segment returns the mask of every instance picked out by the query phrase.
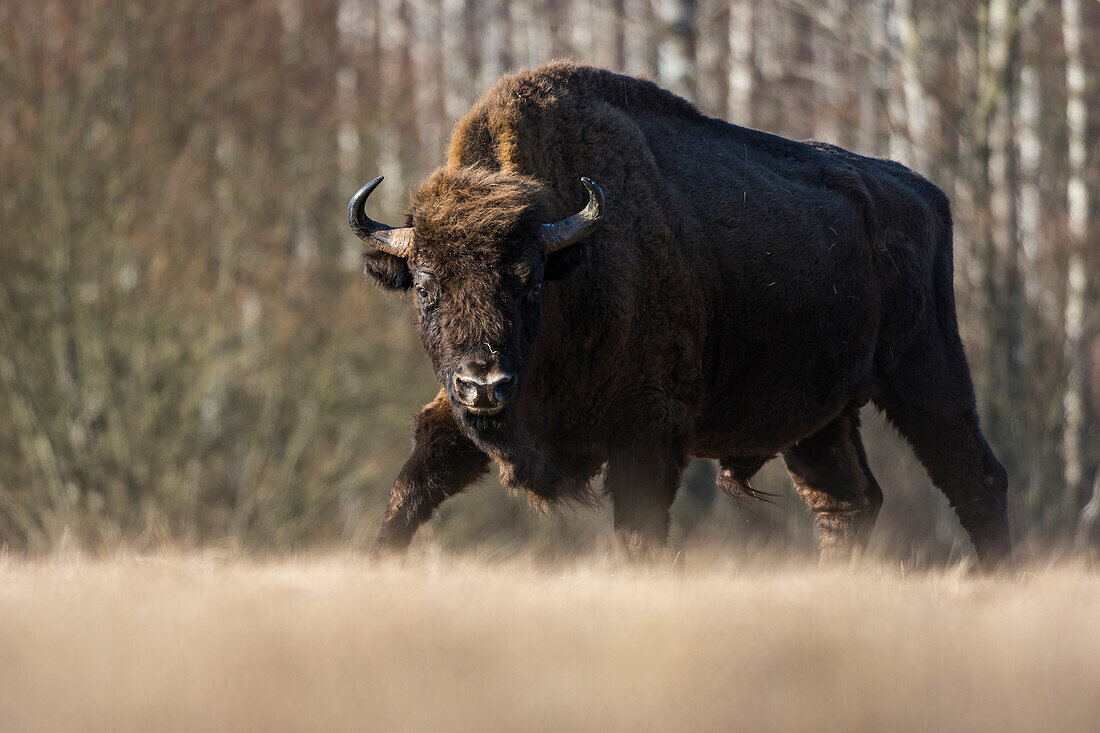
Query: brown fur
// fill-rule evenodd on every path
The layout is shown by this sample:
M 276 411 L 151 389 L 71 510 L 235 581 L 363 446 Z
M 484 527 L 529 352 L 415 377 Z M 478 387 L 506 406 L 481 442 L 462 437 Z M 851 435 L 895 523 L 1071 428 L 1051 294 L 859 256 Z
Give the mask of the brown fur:
M 874 485 L 859 443 L 857 408 L 871 399 L 887 412 L 955 506 L 983 561 L 992 564 L 1008 555 L 1004 474 L 979 432 L 972 386 L 955 319 L 951 269 L 951 219 L 947 199 L 935 186 L 897 163 L 858 156 L 830 145 L 798 143 L 705 117 L 687 102 L 644 81 L 564 62 L 500 79 L 455 127 L 447 162 L 414 192 L 409 220 L 416 237 L 407 261 L 376 251 L 365 256 L 365 272 L 379 285 L 418 292 L 418 330 L 444 390 L 418 419 L 415 451 L 396 485 L 379 546 L 400 547 L 438 503 L 481 473 L 486 455 L 498 463 L 504 483 L 543 502 L 591 499 L 589 480 L 604 466 L 617 527 L 632 549 L 665 540 L 670 505 L 689 455 L 721 459 L 726 491 L 752 495 L 747 481 L 763 461 L 783 451 L 797 485 L 820 516 L 819 529 L 830 554 L 841 554 L 865 539 L 875 514 Z M 518 399 L 498 415 L 486 417 L 453 408 L 452 375 L 471 364 L 511 370 L 519 381 Z M 597 180 L 606 195 L 606 216 L 592 237 L 547 257 L 536 235 L 539 225 L 568 216 L 585 204 L 581 175 Z

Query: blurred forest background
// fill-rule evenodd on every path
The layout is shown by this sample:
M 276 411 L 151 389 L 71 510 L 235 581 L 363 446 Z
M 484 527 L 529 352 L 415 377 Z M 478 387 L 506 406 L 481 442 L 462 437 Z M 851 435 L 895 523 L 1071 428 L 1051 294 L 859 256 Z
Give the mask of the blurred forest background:
M 957 300 L 988 437 L 1010 473 L 1014 533 L 1037 548 L 1090 544 L 1100 509 L 1100 317 L 1096 308 L 1100 259 L 1100 3 L 1095 0 L 518 0 L 209 0 L 200 2 L 5 0 L 0 15 L 0 542 L 15 550 L 146 548 L 224 543 L 259 551 L 308 546 L 364 546 L 373 537 L 391 481 L 408 453 L 412 413 L 436 392 L 407 300 L 370 289 L 360 274 L 361 243 L 346 229 L 345 202 L 361 182 L 385 174 L 371 215 L 399 222 L 411 187 L 442 160 L 452 123 L 500 73 L 565 57 L 652 78 L 717 117 L 795 138 L 816 138 L 903 161 L 945 189 L 954 201 Z M 611 534 L 606 512 L 542 517 L 489 481 L 447 504 L 423 536 L 448 548 L 503 554 L 522 544 L 556 554 L 599 549 Z M 887 498 L 873 542 L 880 553 L 899 558 L 944 558 L 966 546 L 953 515 L 903 444 L 870 408 L 863 410 L 871 463 Z M 714 492 L 712 466 L 693 463 L 676 506 L 672 541 L 809 550 L 810 520 L 776 460 L 756 485 L 780 493 L 775 506 L 738 507 Z

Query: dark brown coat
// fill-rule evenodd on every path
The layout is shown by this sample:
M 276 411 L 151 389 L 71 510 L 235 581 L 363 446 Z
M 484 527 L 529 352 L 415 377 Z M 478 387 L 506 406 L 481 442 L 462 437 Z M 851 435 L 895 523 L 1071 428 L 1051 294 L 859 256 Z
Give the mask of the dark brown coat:
M 376 251 L 364 257 L 367 276 L 381 286 L 418 291 L 418 329 L 443 388 L 417 419 L 414 452 L 396 483 L 378 545 L 402 547 L 441 501 L 480 475 L 493 458 L 505 483 L 542 501 L 591 499 L 589 481 L 604 465 L 617 528 L 637 553 L 663 541 L 680 475 L 691 455 L 721 460 L 720 486 L 735 497 L 754 495 L 747 479 L 769 458 L 782 453 L 796 486 L 816 512 L 825 555 L 843 555 L 866 539 L 882 498 L 859 443 L 858 408 L 871 399 L 886 412 L 956 508 L 983 561 L 993 564 L 1009 554 L 1004 472 L 981 436 L 970 375 L 957 329 L 952 284 L 952 232 L 948 201 L 940 190 L 904 166 L 817 143 L 796 142 L 706 117 L 687 102 L 645 81 L 564 62 L 500 79 L 455 127 L 447 162 L 414 192 L 409 220 L 416 239 L 407 259 Z M 514 401 L 500 414 L 486 416 L 454 407 L 453 375 L 473 363 L 516 375 Z M 535 230 L 584 206 L 583 175 L 597 181 L 606 196 L 605 216 L 591 237 L 546 257 Z

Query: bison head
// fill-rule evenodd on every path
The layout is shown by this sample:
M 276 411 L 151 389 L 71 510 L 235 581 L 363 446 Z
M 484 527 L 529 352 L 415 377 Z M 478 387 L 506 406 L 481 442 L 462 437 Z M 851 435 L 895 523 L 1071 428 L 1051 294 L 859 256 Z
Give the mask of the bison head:
M 540 325 L 544 282 L 563 276 L 582 259 L 583 249 L 572 246 L 594 231 L 603 213 L 603 194 L 597 185 L 585 177 L 581 179 L 588 192 L 588 204 L 574 215 L 555 221 L 550 214 L 550 193 L 544 185 L 529 177 L 468 168 L 457 170 L 437 170 L 414 194 L 406 228 L 389 227 L 367 218 L 363 204 L 382 178 L 374 179 L 355 194 L 349 204 L 349 222 L 354 232 L 376 250 L 364 256 L 365 275 L 378 286 L 415 292 L 418 333 L 460 424 L 483 442 L 499 444 L 513 433 L 516 408 Z

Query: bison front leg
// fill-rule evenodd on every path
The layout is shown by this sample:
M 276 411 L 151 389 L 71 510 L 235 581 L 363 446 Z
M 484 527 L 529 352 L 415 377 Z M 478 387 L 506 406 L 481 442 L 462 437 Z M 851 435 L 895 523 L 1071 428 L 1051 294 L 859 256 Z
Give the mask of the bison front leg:
M 413 451 L 398 476 L 390 493 L 385 518 L 371 552 L 375 554 L 405 550 L 417 529 L 445 499 L 459 492 L 476 480 L 487 470 L 488 458 L 461 431 L 454 418 L 451 407 L 442 393 L 416 416 Z
M 632 444 L 631 449 L 614 452 L 608 461 L 605 486 L 612 500 L 614 524 L 619 540 L 629 557 L 634 560 L 649 560 L 659 556 L 666 543 L 669 527 L 670 509 L 681 481 L 681 470 L 686 460 L 681 440 L 663 441 L 656 445 L 651 442 L 641 440 Z

